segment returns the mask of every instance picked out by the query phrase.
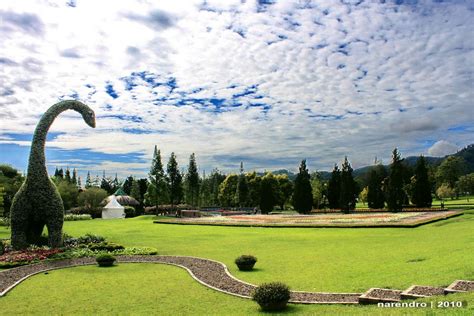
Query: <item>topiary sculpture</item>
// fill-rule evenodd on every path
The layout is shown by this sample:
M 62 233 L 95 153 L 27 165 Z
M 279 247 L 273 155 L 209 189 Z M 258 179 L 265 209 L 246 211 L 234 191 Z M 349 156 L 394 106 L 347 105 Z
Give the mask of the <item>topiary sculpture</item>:
M 37 243 L 42 233 L 44 226 L 47 226 L 49 238 L 49 246 L 55 248 L 61 246 L 62 242 L 62 230 L 64 214 L 64 210 L 61 197 L 56 187 L 49 177 L 47 171 L 45 163 L 45 145 L 47 133 L 50 127 L 58 115 L 63 112 L 70 109 L 79 112 L 82 116 L 85 122 L 91 127 L 95 128 L 95 115 L 92 109 L 79 101 L 71 100 L 67 100 L 58 103 L 52 106 L 42 117 L 37 126 L 34 134 L 30 153 L 27 177 L 12 201 L 11 210 L 11 244 L 14 249 L 21 249 L 25 248 L 30 244 Z

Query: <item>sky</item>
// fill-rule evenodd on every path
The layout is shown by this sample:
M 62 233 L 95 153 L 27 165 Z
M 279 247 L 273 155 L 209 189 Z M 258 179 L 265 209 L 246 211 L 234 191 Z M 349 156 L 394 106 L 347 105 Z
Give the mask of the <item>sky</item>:
M 62 112 L 50 129 L 47 144 L 47 163 L 50 173 L 56 167 L 77 168 L 82 176 L 86 173 L 144 177 L 148 173 L 155 144 L 160 149 L 165 164 L 172 151 L 177 155 L 180 167 L 185 170 L 191 153 L 195 153 L 200 171 L 209 172 L 216 167 L 225 172 L 238 172 L 241 160 L 246 170 L 274 170 L 283 168 L 296 171 L 301 160 L 306 159 L 310 171 L 329 170 L 347 155 L 354 168 L 372 164 L 375 158 L 388 164 L 393 148 L 398 147 L 403 156 L 417 155 L 442 156 L 452 153 L 473 142 L 474 122 L 474 52 L 474 1 L 363 0 L 319 1 L 175 1 L 103 1 L 83 0 L 57 1 L 1 0 L 0 8 L 0 161 L 26 171 L 32 134 L 41 115 L 59 100 L 76 99 L 90 106 L 96 113 L 96 129 L 89 128 L 77 112 Z

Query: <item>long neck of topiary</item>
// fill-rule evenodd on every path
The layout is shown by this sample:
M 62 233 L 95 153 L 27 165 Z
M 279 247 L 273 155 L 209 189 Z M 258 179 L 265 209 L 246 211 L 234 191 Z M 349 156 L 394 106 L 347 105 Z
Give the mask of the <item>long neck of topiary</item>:
M 81 112 L 80 105 L 75 101 L 69 100 L 71 101 L 64 101 L 57 103 L 51 107 L 44 113 L 37 126 L 34 133 L 30 154 L 29 159 L 28 172 L 27 176 L 29 180 L 35 180 L 48 179 L 48 175 L 45 158 L 45 144 L 48 131 L 54 121 L 59 114 L 67 110 L 72 109 Z

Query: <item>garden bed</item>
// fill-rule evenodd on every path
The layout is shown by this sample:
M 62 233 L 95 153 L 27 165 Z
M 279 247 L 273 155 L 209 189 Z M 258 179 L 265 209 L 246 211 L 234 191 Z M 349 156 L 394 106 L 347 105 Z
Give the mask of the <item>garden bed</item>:
M 440 211 L 438 212 L 407 212 L 391 213 L 387 212 L 367 213 L 350 213 L 352 214 L 331 213 L 303 215 L 287 215 L 283 214 L 273 215 L 247 215 L 221 216 L 194 218 L 160 218 L 153 223 L 172 224 L 197 225 L 230 226 L 274 227 L 379 227 L 415 227 L 436 221 L 445 219 L 456 216 L 462 215 L 462 212 L 454 211 Z
M 474 281 L 462 280 L 456 280 L 450 285 L 445 289 L 445 293 L 468 292 L 474 291 Z
M 387 289 L 375 288 L 371 288 L 365 293 L 359 297 L 359 304 L 374 304 L 384 302 L 401 302 L 401 295 L 402 291 L 398 290 Z
M 409 288 L 401 293 L 402 300 L 403 299 L 413 299 L 432 296 L 437 295 L 444 295 L 445 293 L 444 294 L 445 289 L 441 287 L 422 286 L 416 285 L 414 285 Z

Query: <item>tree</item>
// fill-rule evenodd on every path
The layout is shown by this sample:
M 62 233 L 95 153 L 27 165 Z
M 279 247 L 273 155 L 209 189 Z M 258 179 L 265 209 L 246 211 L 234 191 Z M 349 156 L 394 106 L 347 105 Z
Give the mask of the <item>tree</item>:
M 76 185 L 78 184 L 77 180 L 78 182 L 77 177 L 77 172 L 75 168 L 73 170 L 71 182 L 72 184 Z
M 90 188 L 92 187 L 92 183 L 91 179 L 90 172 L 88 172 L 86 177 L 85 188 L 86 189 Z
M 65 174 L 65 178 L 64 176 L 65 181 L 68 181 L 66 182 L 71 183 L 72 179 L 69 167 L 67 167 Z
M 411 197 L 412 203 L 419 207 L 431 207 L 432 202 L 431 187 L 429 180 L 428 174 L 428 170 L 424 156 L 420 156 L 416 163 L 415 172 L 412 183 L 411 187 L 412 191 Z
M 374 209 L 380 209 L 384 208 L 385 202 L 385 198 L 382 186 L 383 181 L 387 176 L 385 168 L 383 165 L 377 165 L 373 166 L 369 172 L 367 190 L 368 188 L 367 197 L 367 201 L 369 208 Z
M 267 214 L 272 211 L 277 201 L 276 194 L 277 187 L 278 185 L 278 181 L 272 173 L 268 172 L 262 177 L 261 184 L 261 189 L 260 204 L 259 202 L 260 209 L 263 214 Z
M 306 166 L 306 160 L 302 160 L 302 161 L 299 167 L 299 171 L 294 182 L 293 203 L 294 209 L 300 213 L 308 213 L 311 211 L 313 202 L 312 197 L 312 190 L 310 180 L 310 175 Z
M 185 190 L 186 203 L 194 206 L 198 206 L 199 194 L 199 189 L 200 181 L 199 177 L 198 170 L 194 153 L 192 153 L 190 157 L 188 169 L 185 179 L 186 192 Z
M 459 177 L 459 179 L 456 183 L 456 192 L 457 192 L 463 195 L 467 195 L 474 194 L 474 173 L 472 173 Z
M 168 183 L 169 191 L 169 195 L 170 201 L 172 205 L 176 205 L 181 203 L 183 196 L 183 189 L 182 176 L 179 170 L 177 161 L 174 152 L 172 152 L 169 160 L 167 166 Z
M 446 183 L 452 188 L 454 188 L 457 180 L 465 171 L 466 167 L 466 163 L 464 159 L 460 157 L 452 156 L 448 156 L 438 167 L 436 173 L 436 178 L 439 185 Z
M 324 184 L 320 177 L 320 173 L 314 172 L 311 176 L 311 182 L 313 201 L 313 205 L 316 209 L 320 209 L 324 203 L 325 197 L 325 189 Z
M 402 210 L 403 204 L 407 199 L 406 193 L 403 188 L 404 187 L 403 174 L 404 171 L 401 158 L 397 148 L 395 148 L 392 153 L 392 163 L 390 167 L 390 170 L 385 187 L 385 191 L 388 210 L 393 212 Z
M 436 191 L 437 196 L 442 199 L 450 198 L 453 199 L 455 195 L 455 190 L 451 187 L 450 187 L 448 183 L 445 183 L 441 185 Z
M 149 174 L 149 184 L 147 188 L 145 199 L 148 204 L 156 206 L 167 203 L 168 201 L 168 186 L 167 181 L 163 167 L 161 159 L 161 154 L 160 150 L 158 150 L 155 144 L 153 157 L 151 166 Z
M 353 178 L 352 173 L 353 170 L 346 156 L 342 165 L 341 176 L 340 178 L 341 180 L 340 186 L 341 185 L 339 200 L 339 204 L 343 212 L 348 212 L 355 209 L 357 193 L 356 192 L 356 184 Z
M 237 187 L 238 181 L 239 176 L 235 174 L 229 174 L 220 185 L 219 188 L 219 200 L 221 205 L 227 207 L 232 207 L 236 206 L 235 192 L 237 191 Z
M 250 173 L 247 173 L 245 176 L 248 184 L 249 190 L 249 206 L 255 207 L 259 205 L 260 203 L 261 178 L 263 178 L 254 171 Z
M 131 175 L 127 177 L 122 186 L 122 188 L 127 195 L 130 195 L 132 186 L 134 180 L 132 176 Z
M 58 170 L 58 178 L 59 178 L 63 179 L 64 177 L 64 171 L 62 168 Z
M 4 188 L 1 184 L 0 187 L 0 218 L 3 218 L 5 214 L 4 213 Z
M 214 169 L 207 178 L 204 173 L 201 185 L 201 199 L 200 197 L 201 206 L 215 206 L 219 205 L 219 192 L 220 185 L 224 180 L 227 177 L 221 173 L 218 169 Z
M 9 218 L 10 210 L 13 198 L 20 188 L 24 180 L 24 178 L 19 171 L 12 167 L 8 165 L 4 164 L 0 164 L 0 185 L 4 188 L 3 202 L 4 216 Z
M 105 172 L 106 171 L 103 171 L 103 175 L 101 181 L 100 188 L 108 192 L 108 194 L 113 194 L 116 190 L 112 187 L 111 180 L 106 177 Z
M 328 197 L 327 195 L 328 200 L 329 208 L 334 209 L 340 208 L 340 203 L 339 205 L 340 200 L 341 178 L 341 173 L 336 163 L 331 174 L 331 177 L 328 183 Z
M 66 179 L 62 180 L 61 179 L 55 181 L 56 186 L 60 194 L 63 204 L 65 210 L 69 210 L 73 207 L 77 206 L 79 192 L 77 187 L 76 185 L 72 183 L 67 181 Z
M 90 188 L 85 190 L 79 194 L 78 199 L 78 203 L 86 209 L 90 211 L 91 211 L 95 210 L 100 207 L 100 204 L 108 195 L 106 191 L 102 189 L 96 187 L 92 187 Z
M 360 192 L 359 196 L 359 200 L 363 203 L 364 206 L 366 202 L 367 204 L 368 198 L 368 194 L 369 190 L 368 187 L 364 187 L 364 189 Z
M 279 174 L 281 175 L 276 175 L 275 177 L 278 183 L 277 187 L 276 196 L 276 204 L 279 205 L 281 210 L 285 209 L 285 204 L 290 200 L 291 196 L 293 193 L 294 188 L 293 184 L 286 174 Z
M 243 207 L 248 205 L 249 199 L 249 189 L 246 177 L 244 173 L 243 164 L 243 162 L 241 162 L 240 169 L 240 174 L 239 174 L 237 186 L 235 196 L 235 200 L 238 206 L 242 208 Z
M 134 198 L 141 203 L 142 203 L 142 199 L 140 191 L 140 187 L 139 183 L 135 178 L 132 183 L 131 189 L 130 196 Z

